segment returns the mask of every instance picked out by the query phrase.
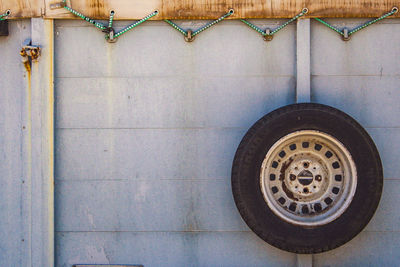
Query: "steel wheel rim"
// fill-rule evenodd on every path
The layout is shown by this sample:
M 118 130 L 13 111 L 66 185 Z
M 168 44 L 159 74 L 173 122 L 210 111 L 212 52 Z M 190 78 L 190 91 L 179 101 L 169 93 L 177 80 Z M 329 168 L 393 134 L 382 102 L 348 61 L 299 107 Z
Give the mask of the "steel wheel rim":
M 292 224 L 304 226 L 314 226 L 323 225 L 333 221 L 342 215 L 350 204 L 355 194 L 357 183 L 357 174 L 355 164 L 350 153 L 340 141 L 328 134 L 313 130 L 302 130 L 287 135 L 278 140 L 268 151 L 262 163 L 260 177 L 261 190 L 265 201 L 275 215 Z

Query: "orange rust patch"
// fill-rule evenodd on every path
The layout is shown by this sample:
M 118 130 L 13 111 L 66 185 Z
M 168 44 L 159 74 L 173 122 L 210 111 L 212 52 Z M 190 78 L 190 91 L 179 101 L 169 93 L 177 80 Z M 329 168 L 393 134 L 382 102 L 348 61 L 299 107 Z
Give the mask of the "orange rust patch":
M 31 66 L 29 61 L 25 62 L 24 61 L 24 66 L 28 74 L 28 78 L 30 78 L 31 70 Z

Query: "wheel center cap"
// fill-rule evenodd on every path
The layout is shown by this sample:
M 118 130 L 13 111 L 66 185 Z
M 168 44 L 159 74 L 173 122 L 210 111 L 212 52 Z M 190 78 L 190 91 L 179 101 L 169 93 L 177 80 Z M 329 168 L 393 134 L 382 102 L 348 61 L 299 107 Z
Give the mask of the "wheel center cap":
M 298 178 L 299 183 L 303 185 L 304 186 L 310 185 L 313 181 L 313 175 L 310 171 L 306 170 L 303 170 L 303 171 L 299 173 Z

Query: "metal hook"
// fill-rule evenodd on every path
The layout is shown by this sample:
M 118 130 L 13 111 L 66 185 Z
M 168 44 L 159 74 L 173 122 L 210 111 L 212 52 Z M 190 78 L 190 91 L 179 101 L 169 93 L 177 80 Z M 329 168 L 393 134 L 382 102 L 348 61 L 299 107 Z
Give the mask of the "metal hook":
M 344 28 L 343 31 L 343 35 L 342 37 L 343 41 L 349 41 L 350 39 L 349 30 L 346 28 Z
M 115 34 L 115 30 L 112 28 L 108 28 L 108 33 L 107 37 L 109 38 L 106 38 L 107 42 L 111 43 L 115 43 L 117 40 L 117 38 L 114 38 Z
M 195 38 L 195 36 L 193 34 L 192 30 L 188 30 L 187 32 L 187 36 L 184 37 L 185 41 L 188 42 L 193 42 Z
M 272 41 L 273 39 L 273 35 L 271 33 L 271 29 L 267 28 L 265 31 L 264 40 L 267 41 Z

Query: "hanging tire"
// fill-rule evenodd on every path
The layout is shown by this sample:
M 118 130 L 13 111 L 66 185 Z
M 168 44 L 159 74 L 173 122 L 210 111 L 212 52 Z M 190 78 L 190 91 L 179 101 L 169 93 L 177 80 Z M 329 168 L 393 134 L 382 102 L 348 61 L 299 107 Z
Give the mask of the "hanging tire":
M 307 103 L 285 106 L 266 115 L 250 128 L 239 145 L 234 159 L 232 171 L 232 187 L 235 203 L 242 217 L 249 227 L 262 239 L 275 247 L 291 252 L 305 254 L 318 253 L 339 247 L 355 237 L 368 223 L 376 210 L 382 193 L 383 179 L 382 164 L 376 147 L 369 135 L 353 118 L 338 110 L 324 105 Z

